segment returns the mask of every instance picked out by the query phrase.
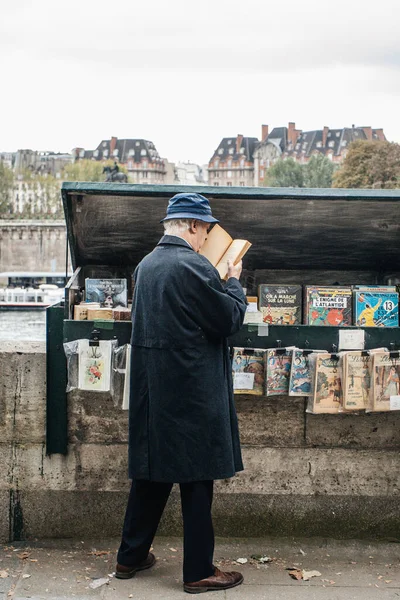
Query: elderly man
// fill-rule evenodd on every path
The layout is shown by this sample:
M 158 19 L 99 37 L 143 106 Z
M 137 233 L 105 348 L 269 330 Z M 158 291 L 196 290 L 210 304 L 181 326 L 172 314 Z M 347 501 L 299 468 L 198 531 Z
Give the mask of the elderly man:
M 235 572 L 222 572 L 213 566 L 214 536 L 211 512 L 214 479 L 226 479 L 243 469 L 232 385 L 227 337 L 238 331 L 242 325 L 246 308 L 246 299 L 239 281 L 242 266 L 230 264 L 227 283 L 222 285 L 217 271 L 205 257 L 198 253 L 206 239 L 209 228 L 218 221 L 212 215 L 208 200 L 199 193 L 176 194 L 170 201 L 164 221 L 165 234 L 154 250 L 141 261 L 134 273 L 132 351 L 129 426 L 129 473 L 132 483 L 117 561 L 116 578 L 130 578 L 138 571 L 152 567 L 156 559 L 149 551 L 173 483 L 180 483 L 184 533 L 184 556 L 183 571 L 184 591 L 193 593 L 227 589 L 243 583 L 242 574 Z

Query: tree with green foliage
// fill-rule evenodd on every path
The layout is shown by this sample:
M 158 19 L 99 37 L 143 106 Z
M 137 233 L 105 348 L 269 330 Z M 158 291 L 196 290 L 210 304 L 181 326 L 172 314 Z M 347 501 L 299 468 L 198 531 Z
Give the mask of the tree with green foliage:
M 333 187 L 340 188 L 387 189 L 400 188 L 400 144 L 392 143 L 385 141 L 363 141 L 359 140 L 350 144 L 348 153 L 340 169 L 334 174 L 333 181 Z
M 12 212 L 12 206 L 14 190 L 14 176 L 13 171 L 6 166 L 0 161 L 0 218 L 9 218 Z
M 331 188 L 333 175 L 335 170 L 335 166 L 332 161 L 320 154 L 316 155 L 313 155 L 309 161 L 303 166 L 304 174 L 304 187 L 309 188 Z
M 292 158 L 288 158 L 284 160 L 279 160 L 267 170 L 264 181 L 264 185 L 268 187 L 304 187 L 304 174 L 302 166 Z
M 112 167 L 114 165 L 114 161 L 110 160 L 102 162 L 94 160 L 83 159 L 70 164 L 69 164 L 64 168 L 63 177 L 65 181 L 99 182 L 105 182 L 105 176 L 103 172 L 104 165 Z M 120 172 L 128 173 L 127 172 L 126 168 L 122 165 L 118 164 Z

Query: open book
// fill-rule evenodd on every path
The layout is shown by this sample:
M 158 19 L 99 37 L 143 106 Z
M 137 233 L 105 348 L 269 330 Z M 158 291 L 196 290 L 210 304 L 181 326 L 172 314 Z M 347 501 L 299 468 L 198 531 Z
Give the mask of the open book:
M 231 236 L 219 225 L 215 224 L 199 253 L 206 257 L 216 268 L 220 275 L 221 279 L 227 279 L 228 269 L 227 263 L 230 259 L 235 265 L 239 262 L 251 246 L 250 242 L 240 239 L 233 240 Z

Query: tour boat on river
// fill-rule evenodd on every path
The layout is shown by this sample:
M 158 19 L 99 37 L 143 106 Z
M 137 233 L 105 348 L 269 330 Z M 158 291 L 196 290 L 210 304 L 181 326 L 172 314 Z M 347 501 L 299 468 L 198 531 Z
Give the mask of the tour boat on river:
M 59 302 L 64 299 L 64 287 L 68 278 L 65 273 L 49 272 L 4 272 L 0 274 L 0 310 L 43 310 L 50 306 Z

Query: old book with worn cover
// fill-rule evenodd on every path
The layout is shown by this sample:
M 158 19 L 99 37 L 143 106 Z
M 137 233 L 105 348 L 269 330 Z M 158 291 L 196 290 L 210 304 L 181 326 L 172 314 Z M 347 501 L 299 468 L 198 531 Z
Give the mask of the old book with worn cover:
M 371 410 L 376 411 L 383 411 L 400 410 L 400 358 L 391 357 L 390 352 L 378 352 L 372 355 L 373 376 L 372 381 Z
M 359 326 L 370 327 L 398 327 L 399 323 L 399 312 L 398 301 L 399 297 L 398 293 L 390 291 L 382 291 L 378 290 L 370 291 L 358 290 L 353 292 L 353 306 L 354 324 Z
M 222 280 L 227 279 L 228 269 L 227 263 L 229 259 L 236 265 L 243 257 L 251 246 L 251 243 L 246 240 L 239 239 L 233 240 L 231 236 L 219 225 L 215 224 L 199 253 L 206 257 L 218 271 Z
M 343 354 L 342 365 L 343 410 L 347 411 L 353 411 L 364 410 L 368 408 L 371 385 L 372 354 L 360 351 L 350 351 Z
M 342 388 L 339 370 L 339 358 L 327 353 L 316 354 L 314 379 L 313 402 L 313 412 L 317 414 L 337 414 L 341 409 L 343 402 Z
M 85 297 L 87 302 L 99 302 L 101 307 L 108 308 L 127 307 L 128 303 L 127 290 L 127 279 L 96 279 L 86 278 L 85 283 Z
M 292 359 L 289 384 L 289 396 L 309 396 L 312 392 L 312 377 L 313 373 L 312 366 L 309 359 L 309 355 L 311 351 L 307 351 L 295 348 L 292 354 Z M 323 352 L 318 350 L 314 350 L 311 352 Z
M 265 349 L 259 349 L 241 348 L 235 347 L 233 354 L 232 367 L 233 385 L 235 394 L 245 394 L 264 395 L 265 368 Z
M 351 287 L 336 287 L 314 286 L 307 285 L 304 289 L 304 324 L 310 325 L 331 326 L 352 326 L 352 291 Z
M 302 287 L 298 285 L 261 284 L 258 289 L 259 297 L 259 309 L 263 315 L 263 322 L 273 325 L 293 325 L 301 323 L 302 307 Z
M 293 346 L 288 348 L 268 349 L 266 352 L 266 396 L 281 395 L 288 395 L 289 389 L 289 383 L 291 367 Z

